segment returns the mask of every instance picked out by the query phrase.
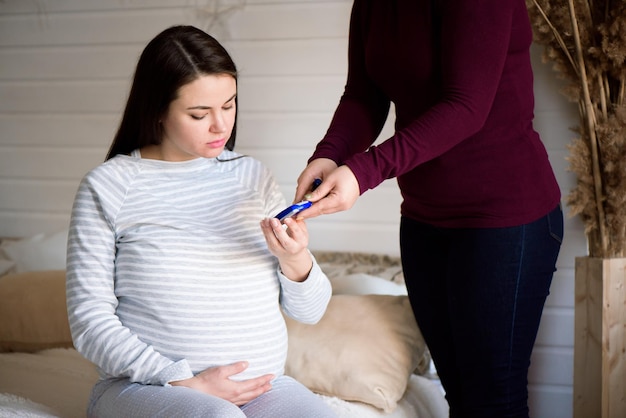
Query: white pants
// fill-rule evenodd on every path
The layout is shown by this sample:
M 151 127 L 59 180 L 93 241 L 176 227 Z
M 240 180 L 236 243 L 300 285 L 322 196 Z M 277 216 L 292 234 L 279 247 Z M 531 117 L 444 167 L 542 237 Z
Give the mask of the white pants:
M 293 378 L 281 375 L 272 382 L 272 389 L 252 401 L 241 407 L 220 398 L 202 393 L 193 389 L 177 386 L 165 387 L 132 383 L 127 379 L 111 379 L 98 382 L 92 392 L 88 413 L 89 418 L 133 418 L 137 417 L 190 418 L 202 417 L 209 418 L 336 418 L 336 414 L 318 397 L 307 388 Z

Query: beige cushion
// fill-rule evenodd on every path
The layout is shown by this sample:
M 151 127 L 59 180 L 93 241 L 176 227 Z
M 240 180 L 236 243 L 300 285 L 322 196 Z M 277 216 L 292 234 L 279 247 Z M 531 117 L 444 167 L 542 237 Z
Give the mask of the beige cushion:
M 405 391 L 412 371 L 423 373 L 428 369 L 430 358 L 421 334 L 416 324 L 407 296 L 383 295 L 333 295 L 327 311 L 318 324 L 308 326 L 286 317 L 289 334 L 289 347 L 286 374 L 294 377 L 315 392 L 325 395 L 336 396 L 345 400 L 359 401 L 373 405 L 388 413 L 394 410 Z
M 0 277 L 0 352 L 14 351 L 18 352 L 33 352 L 47 348 L 62 347 L 72 347 L 72 341 L 67 317 L 65 293 L 65 270 L 49 270 L 12 274 Z

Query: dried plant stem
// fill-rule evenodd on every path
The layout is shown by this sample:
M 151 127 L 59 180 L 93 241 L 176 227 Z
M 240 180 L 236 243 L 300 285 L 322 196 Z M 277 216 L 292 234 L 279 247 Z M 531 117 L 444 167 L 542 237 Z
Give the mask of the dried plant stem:
M 567 47 L 567 46 L 557 29 L 553 25 L 543 9 L 538 3 L 537 0 L 532 0 L 535 6 L 546 22 L 550 28 L 556 40 L 560 46 L 563 52 L 570 62 L 573 68 L 577 75 L 579 75 L 577 66 Z
M 585 225 L 589 256 L 603 258 L 624 257 L 626 252 L 626 39 L 623 34 L 626 23 L 626 0 L 525 0 L 533 25 L 535 41 L 546 46 L 543 58 L 554 61 L 553 69 L 559 72 L 569 83 L 562 93 L 578 103 L 580 122 L 575 131 L 580 135 L 571 147 L 570 168 L 578 176 L 576 184 L 568 196 L 568 203 L 572 208 L 572 215 L 580 214 Z
M 605 75 L 604 78 L 600 73 L 598 76 L 598 82 L 600 90 L 600 103 L 603 119 L 604 120 L 608 119 L 607 98 L 610 98 L 610 93 L 608 79 Z
M 602 254 L 606 254 L 608 249 L 608 237 L 606 231 L 605 216 L 603 204 L 603 194 L 599 160 L 598 143 L 596 135 L 596 119 L 593 104 L 591 100 L 590 95 L 582 48 L 580 41 L 580 36 L 574 3 L 574 0 L 568 0 L 574 41 L 575 41 L 576 55 L 579 71 L 583 96 L 584 116 L 590 141 L 590 148 L 592 159 L 592 175 L 594 186 L 595 201 L 597 208 L 599 236 Z

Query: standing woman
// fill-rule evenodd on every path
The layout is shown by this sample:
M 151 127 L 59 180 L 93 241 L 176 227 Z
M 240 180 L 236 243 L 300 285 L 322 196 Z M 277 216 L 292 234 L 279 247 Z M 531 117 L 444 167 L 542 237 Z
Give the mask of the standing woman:
M 345 89 L 328 130 L 299 178 L 295 201 L 306 197 L 315 204 L 299 216 L 305 218 L 349 209 L 361 194 L 396 176 L 402 194 L 400 244 L 406 282 L 414 313 L 429 347 L 449 402 L 451 417 L 528 417 L 527 375 L 533 346 L 562 240 L 563 224 L 559 189 L 545 149 L 533 125 L 533 77 L 529 52 L 532 34 L 524 0 L 354 0 L 350 24 L 348 77 Z M 388 115 L 391 101 L 396 109 L 395 133 L 378 146 L 372 146 Z M 309 186 L 317 176 L 324 181 L 313 193 Z
M 105 162 L 88 173 L 81 182 L 73 205 L 68 246 L 67 273 L 67 306 L 74 345 L 81 354 L 98 366 L 101 378 L 93 389 L 88 410 L 88 417 L 183 417 L 258 418 L 291 417 L 327 418 L 336 416 L 323 401 L 294 379 L 283 374 L 287 351 L 287 330 L 281 310 L 298 321 L 315 324 L 324 313 L 331 294 L 330 283 L 307 249 L 308 235 L 304 221 L 285 220 L 286 230 L 277 219 L 270 219 L 286 205 L 273 176 L 257 160 L 233 152 L 237 99 L 237 70 L 227 51 L 213 38 L 195 27 L 176 26 L 159 33 L 145 48 L 139 60 L 124 115 Z

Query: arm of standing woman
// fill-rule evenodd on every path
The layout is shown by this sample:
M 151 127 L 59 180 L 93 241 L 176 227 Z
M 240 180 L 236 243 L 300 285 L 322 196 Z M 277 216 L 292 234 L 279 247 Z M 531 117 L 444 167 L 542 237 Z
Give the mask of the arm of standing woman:
M 381 46 L 377 34 L 385 35 L 390 24 L 398 31 L 409 30 L 416 27 L 414 20 L 425 18 L 420 13 L 433 13 L 421 3 L 404 6 L 412 13 L 398 13 L 394 20 L 379 18 L 390 15 L 390 6 L 383 2 L 375 5 L 359 0 L 355 0 L 350 25 L 349 63 L 346 87 L 327 133 L 319 144 L 299 180 L 296 198 L 304 191 L 318 159 L 330 159 L 338 165 L 346 165 L 354 176 L 340 174 L 333 183 L 327 181 L 331 174 L 327 173 L 323 185 L 311 197 L 314 205 L 299 215 L 305 218 L 347 209 L 352 205 L 338 202 L 353 201 L 353 196 L 345 194 L 353 191 L 355 179 L 360 194 L 379 185 L 382 181 L 407 173 L 419 165 L 438 157 L 482 129 L 492 109 L 505 66 L 510 55 L 514 59 L 516 45 L 510 41 L 514 32 L 522 44 L 528 28 L 514 24 L 514 13 L 526 13 L 524 1 L 474 0 L 438 1 L 438 19 L 426 18 L 426 22 L 440 22 L 429 29 L 432 44 L 406 43 L 386 43 L 391 62 L 377 58 Z M 394 101 L 399 121 L 396 132 L 378 146 L 371 146 L 380 132 L 387 114 L 390 99 Z M 410 108 L 422 98 L 404 94 L 402 86 L 421 86 L 436 88 L 429 103 L 422 102 L 423 109 Z M 415 68 L 415 80 L 403 75 L 393 76 L 390 69 L 396 67 Z M 415 49 L 411 56 L 405 48 Z M 327 198 L 334 202 L 323 203 Z

